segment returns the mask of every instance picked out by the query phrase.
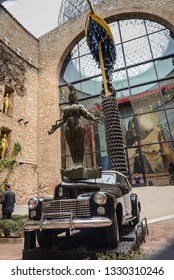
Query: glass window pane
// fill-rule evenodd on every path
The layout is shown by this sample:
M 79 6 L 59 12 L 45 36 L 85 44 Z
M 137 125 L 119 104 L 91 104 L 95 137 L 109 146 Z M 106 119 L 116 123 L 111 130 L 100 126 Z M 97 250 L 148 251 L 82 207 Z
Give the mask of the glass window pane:
M 126 20 L 120 21 L 120 25 L 122 37 L 123 42 L 126 41 L 137 38 L 146 34 L 145 26 L 144 25 L 144 21 L 140 19 L 130 19 Z
M 167 58 L 169 59 L 159 60 L 155 62 L 155 66 L 157 71 L 158 79 L 159 79 L 174 75 L 173 73 L 172 75 L 174 67 L 174 62 L 173 58 Z
M 149 35 L 149 38 L 153 55 L 154 58 L 156 58 L 166 54 L 169 42 L 169 30 L 164 30 L 166 31 L 157 32 L 153 34 Z
M 75 88 L 80 92 L 81 92 L 81 98 L 87 97 L 87 96 L 89 97 L 95 95 L 100 94 L 102 90 L 102 79 L 100 76 L 101 81 L 100 81 L 97 79 L 93 79 L 86 81 L 81 82 L 83 83 L 75 84 Z
M 167 110 L 166 112 L 169 124 L 172 137 L 172 139 L 170 140 L 174 141 L 174 109 L 169 109 L 171 110 Z
M 142 165 L 139 152 L 138 149 L 138 147 L 133 148 L 127 149 L 127 153 L 129 162 L 129 166 L 130 174 L 132 178 L 132 182 L 134 183 L 134 177 L 137 172 L 142 177 L 143 170 L 142 167 Z
M 133 113 L 132 105 L 130 101 L 130 98 L 123 98 L 119 100 L 118 101 L 118 105 L 119 111 L 121 118 L 131 116 Z
M 65 65 L 63 67 L 64 71 L 63 73 L 63 77 L 62 77 L 64 81 L 68 81 L 66 82 L 71 83 L 74 81 L 82 79 L 81 78 L 80 66 L 79 62 L 79 58 L 75 58 L 77 59 L 70 60 L 69 62 L 65 63 Z
M 173 54 L 174 50 L 173 52 L 174 48 L 174 33 L 173 35 L 172 31 L 166 30 L 168 31 L 168 35 L 167 33 L 169 41 L 168 42 L 167 48 L 164 54 L 164 55 L 168 55 Z M 170 37 L 169 35 L 170 32 Z
M 112 83 L 114 87 L 115 88 L 119 90 L 123 88 L 128 87 L 128 83 L 126 71 L 124 70 L 120 70 L 122 71 L 117 71 L 113 73 L 113 78 Z
M 165 108 L 167 109 L 168 108 L 174 107 L 174 79 L 170 79 L 172 80 L 165 81 L 160 83 L 161 89 L 161 90 L 165 104 Z
M 125 65 L 123 55 L 122 46 L 120 45 L 116 45 L 116 61 L 114 69 L 118 69 L 124 67 L 125 67 Z
M 116 45 L 121 43 L 121 42 L 118 26 L 118 22 L 112 22 L 114 23 L 110 23 L 109 26 L 113 35 L 114 39 Z
M 121 120 L 123 135 L 124 142 L 125 146 L 133 146 L 137 145 L 138 138 L 135 127 L 135 122 L 133 117 L 127 117 L 129 118 L 125 118 Z
M 146 173 L 162 174 L 166 174 L 166 173 L 168 170 L 168 165 L 170 161 L 173 157 L 174 156 L 173 152 L 170 148 L 169 144 L 167 143 L 155 143 L 157 144 L 142 146 L 141 148 L 142 154 L 144 158 L 144 163 Z
M 150 81 L 156 80 L 156 75 L 153 63 L 148 63 L 137 66 L 129 68 L 128 71 L 128 73 L 131 87 L 133 85 L 144 83 Z
M 147 144 L 161 142 L 165 141 L 169 141 L 171 140 L 169 132 L 169 128 L 167 122 L 166 116 L 163 110 L 158 112 L 155 112 L 147 114 L 139 115 L 136 118 L 138 127 L 140 143 L 141 145 L 145 145 Z
M 149 45 L 148 39 L 146 37 L 142 37 L 144 38 L 137 39 L 123 44 L 125 55 L 126 62 L 127 66 L 142 62 L 152 59 L 152 57 Z
M 146 25 L 148 33 L 151 33 L 160 31 L 164 29 L 165 30 L 167 29 L 162 25 L 154 21 L 145 20 Z
M 161 94 L 161 92 L 157 83 L 153 83 L 155 84 L 144 85 L 146 86 L 137 87 L 133 89 L 131 89 L 132 97 L 133 100 L 135 113 L 143 113 L 161 109 L 163 109 L 164 105 L 163 104 L 163 100 Z

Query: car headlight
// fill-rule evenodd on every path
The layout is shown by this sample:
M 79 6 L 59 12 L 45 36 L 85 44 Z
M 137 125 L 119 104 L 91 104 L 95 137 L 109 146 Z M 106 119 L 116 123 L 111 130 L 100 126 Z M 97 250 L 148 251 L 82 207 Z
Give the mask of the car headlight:
M 107 199 L 107 198 L 105 194 L 101 192 L 98 192 L 94 194 L 93 199 L 95 203 L 101 205 L 106 203 Z
M 34 219 L 32 218 L 36 217 L 37 214 L 35 210 L 31 210 L 30 213 L 30 218 Z
M 35 209 L 37 207 L 38 203 L 38 199 L 36 198 L 31 198 L 28 203 L 28 206 L 30 210 L 33 209 Z
M 97 209 L 98 216 L 99 215 L 104 215 L 105 213 L 105 208 L 103 206 L 99 206 Z

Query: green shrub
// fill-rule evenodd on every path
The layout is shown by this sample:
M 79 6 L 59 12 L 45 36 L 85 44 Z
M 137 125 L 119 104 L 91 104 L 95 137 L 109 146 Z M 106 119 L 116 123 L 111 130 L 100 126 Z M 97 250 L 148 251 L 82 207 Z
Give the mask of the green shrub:
M 13 233 L 17 235 L 18 235 L 19 230 L 19 226 L 18 226 L 17 222 L 11 219 L 6 219 L 5 221 L 4 219 L 4 224 L 3 229 L 5 237 L 9 237 L 11 233 Z
M 3 220 L 0 220 L 0 236 L 2 236 L 3 232 L 4 223 Z
M 119 255 L 114 252 L 104 253 L 98 253 L 97 255 L 97 259 L 100 260 L 135 260 L 139 259 L 144 258 L 144 253 L 142 249 L 140 248 L 141 249 L 131 250 L 127 253 L 125 254 L 121 254 Z
M 27 216 L 23 216 L 15 215 L 14 214 L 13 219 L 10 219 L 2 220 L 2 218 L 0 218 L 0 236 L 5 235 L 3 236 L 7 237 L 11 235 L 15 237 L 22 237 L 24 232 L 23 230 L 23 226 L 24 224 L 28 219 L 28 217 Z

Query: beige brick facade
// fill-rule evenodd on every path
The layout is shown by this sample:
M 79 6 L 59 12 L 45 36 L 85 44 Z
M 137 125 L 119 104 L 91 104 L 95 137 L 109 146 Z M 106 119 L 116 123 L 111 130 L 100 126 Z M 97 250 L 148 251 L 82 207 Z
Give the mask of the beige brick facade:
M 0 85 L 0 126 L 8 130 L 9 150 L 5 156 L 8 157 L 15 141 L 19 141 L 23 149 L 18 157 L 19 164 L 15 169 L 9 180 L 13 185 L 14 190 L 17 194 L 17 201 L 19 205 L 27 202 L 28 198 L 36 194 L 44 195 L 48 195 L 52 194 L 54 186 L 61 181 L 60 172 L 61 163 L 60 136 L 60 130 L 48 137 L 48 131 L 51 126 L 59 117 L 59 91 L 58 87 L 60 70 L 64 60 L 71 49 L 84 35 L 84 29 L 86 13 L 67 23 L 60 27 L 56 28 L 43 36 L 39 40 L 35 38 L 20 25 L 4 8 L 0 7 L 0 38 L 1 46 L 7 53 L 11 55 L 12 59 L 23 65 L 25 70 L 23 74 L 25 91 L 21 89 L 21 81 L 19 81 L 20 88 L 15 87 L 16 82 L 8 76 L 1 78 Z M 165 25 L 174 32 L 174 0 L 160 0 L 156 1 L 148 0 L 135 0 L 131 1 L 127 0 L 106 0 L 96 6 L 95 11 L 109 22 L 119 19 L 136 18 L 143 18 L 153 20 Z M 2 111 L 4 93 L 7 87 L 12 89 L 11 99 L 13 107 L 9 111 L 9 115 L 5 115 Z M 8 46 L 5 45 L 6 37 L 9 41 Z M 0 173 L 0 179 L 3 179 L 4 174 Z

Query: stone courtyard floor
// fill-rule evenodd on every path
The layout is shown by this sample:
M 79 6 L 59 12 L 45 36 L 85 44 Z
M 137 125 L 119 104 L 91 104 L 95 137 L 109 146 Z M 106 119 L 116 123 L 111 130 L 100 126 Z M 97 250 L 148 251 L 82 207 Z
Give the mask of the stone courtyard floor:
M 148 224 L 149 235 L 146 235 L 145 242 L 146 243 L 142 243 L 141 247 L 146 256 L 151 255 L 155 256 L 153 258 L 155 259 L 156 255 L 158 260 L 160 254 L 160 258 L 164 259 L 173 259 L 174 261 L 174 217 L 173 219 L 165 220 L 154 223 Z M 167 256 L 166 252 L 166 248 L 169 248 L 170 252 L 170 258 L 169 257 L 169 253 Z M 172 254 L 172 258 L 171 257 Z

